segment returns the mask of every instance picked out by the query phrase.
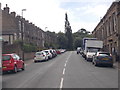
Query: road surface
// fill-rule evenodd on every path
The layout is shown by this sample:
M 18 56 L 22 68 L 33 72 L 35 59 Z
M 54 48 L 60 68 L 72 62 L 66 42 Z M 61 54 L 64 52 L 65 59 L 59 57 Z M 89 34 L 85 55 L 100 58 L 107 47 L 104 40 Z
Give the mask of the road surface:
M 2 78 L 3 78 L 2 85 L 3 83 L 3 88 L 118 88 L 118 70 L 114 68 L 108 67 L 96 67 L 90 62 L 88 62 L 81 57 L 83 56 L 77 55 L 75 51 L 68 51 L 48 61 L 44 62 L 35 63 L 31 60 L 26 62 L 26 67 L 25 71 L 19 71 L 19 72 L 15 74 L 11 73 L 4 74 Z

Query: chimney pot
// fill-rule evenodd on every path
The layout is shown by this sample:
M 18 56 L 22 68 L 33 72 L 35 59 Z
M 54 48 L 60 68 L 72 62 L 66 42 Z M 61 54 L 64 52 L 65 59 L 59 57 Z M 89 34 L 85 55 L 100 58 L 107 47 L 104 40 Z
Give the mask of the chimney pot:
M 7 4 L 6 3 L 6 7 L 4 7 L 4 11 L 9 14 L 9 8 Z

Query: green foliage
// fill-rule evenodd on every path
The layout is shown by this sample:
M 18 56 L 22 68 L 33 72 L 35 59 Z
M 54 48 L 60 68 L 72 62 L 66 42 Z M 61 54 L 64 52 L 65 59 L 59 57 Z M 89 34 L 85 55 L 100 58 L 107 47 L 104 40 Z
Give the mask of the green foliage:
M 67 39 L 67 44 L 66 49 L 68 50 L 72 50 L 73 48 L 73 37 L 71 28 L 66 28 L 66 31 L 65 35 Z
M 80 37 L 75 37 L 74 42 L 74 48 L 76 49 L 78 47 L 82 47 L 82 38 Z
M 22 40 L 14 40 L 13 43 L 16 44 L 22 44 Z
M 60 32 L 57 34 L 57 40 L 58 48 L 67 48 L 67 38 L 66 38 L 64 33 Z
M 86 31 L 88 30 L 81 28 L 83 29 L 81 29 L 74 33 L 73 34 L 74 48 L 75 50 L 77 47 L 81 47 L 82 45 L 82 40 L 85 36 L 86 37 L 92 38 L 92 36 L 89 31 Z
M 36 52 L 37 51 L 37 47 L 34 45 L 28 44 L 24 44 L 23 47 L 24 52 Z

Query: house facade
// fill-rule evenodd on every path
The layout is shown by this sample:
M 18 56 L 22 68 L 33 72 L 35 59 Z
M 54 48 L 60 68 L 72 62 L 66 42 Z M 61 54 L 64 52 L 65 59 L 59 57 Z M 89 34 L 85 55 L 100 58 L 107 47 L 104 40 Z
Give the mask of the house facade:
M 120 13 L 119 15 L 120 11 L 120 1 L 116 2 L 113 2 L 112 4 L 105 15 L 100 21 L 93 31 L 92 33 L 93 37 L 98 38 L 100 40 L 102 40 L 104 45 L 103 46 L 103 50 L 106 51 L 110 52 L 111 54 L 116 55 L 116 57 L 115 61 L 118 61 L 119 60 L 120 52 Z
M 50 42 L 48 43 L 53 43 L 52 38 L 51 36 L 50 36 L 40 28 L 36 26 L 32 23 L 27 20 L 21 16 L 16 16 L 16 12 L 10 12 L 10 8 L 7 5 L 7 3 L 5 8 L 4 6 L 4 9 L 2 11 L 2 38 L 4 43 L 7 44 L 13 44 L 15 42 L 19 41 L 23 41 L 25 43 L 32 44 L 40 48 L 44 48 L 44 43 L 48 41 Z

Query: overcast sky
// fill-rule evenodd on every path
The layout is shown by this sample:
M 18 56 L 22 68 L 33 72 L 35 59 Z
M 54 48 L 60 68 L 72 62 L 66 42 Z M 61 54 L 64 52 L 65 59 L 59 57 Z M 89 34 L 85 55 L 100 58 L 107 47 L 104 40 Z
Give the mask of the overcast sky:
M 93 31 L 97 24 L 99 23 L 100 19 L 101 18 L 103 17 L 108 9 L 111 5 L 114 0 L 0 0 L 0 1 L 2 5 L 2 10 L 5 6 L 7 3 L 10 8 L 10 12 L 14 11 L 19 15 L 21 15 L 21 11 L 22 9 L 26 9 L 28 10 L 24 11 L 23 16 L 26 20 L 28 20 L 45 31 L 48 30 L 51 31 L 55 31 L 56 33 L 60 31 L 64 32 L 65 16 L 66 11 L 68 15 L 68 19 L 72 28 L 72 31 L 75 32 L 82 28 L 84 28 L 89 31 Z M 47 27 L 46 30 L 45 29 L 45 27 Z

